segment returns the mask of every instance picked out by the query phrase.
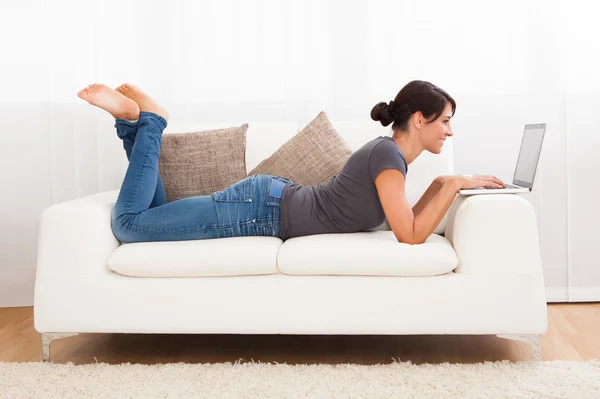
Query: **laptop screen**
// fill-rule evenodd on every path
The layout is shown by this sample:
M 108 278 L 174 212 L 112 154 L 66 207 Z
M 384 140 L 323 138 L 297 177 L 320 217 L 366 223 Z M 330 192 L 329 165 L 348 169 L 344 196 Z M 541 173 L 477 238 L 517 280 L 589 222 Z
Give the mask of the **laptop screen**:
M 525 128 L 520 150 L 514 177 L 514 183 L 522 186 L 531 188 L 532 187 L 539 159 L 546 127 L 546 124 L 531 124 L 525 126 Z

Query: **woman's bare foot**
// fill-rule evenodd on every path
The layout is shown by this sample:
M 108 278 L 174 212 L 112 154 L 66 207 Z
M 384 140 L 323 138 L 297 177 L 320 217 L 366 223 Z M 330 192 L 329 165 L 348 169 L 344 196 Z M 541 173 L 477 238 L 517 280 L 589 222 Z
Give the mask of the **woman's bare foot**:
M 168 114 L 166 110 L 150 97 L 139 88 L 129 83 L 125 83 L 115 89 L 116 91 L 133 100 L 139 105 L 140 111 L 146 111 L 155 113 L 161 116 L 168 121 Z
M 137 120 L 139 117 L 140 109 L 137 103 L 131 99 L 102 84 L 92 84 L 80 91 L 77 95 L 81 98 L 93 105 L 105 110 L 109 112 L 113 117 L 130 120 Z

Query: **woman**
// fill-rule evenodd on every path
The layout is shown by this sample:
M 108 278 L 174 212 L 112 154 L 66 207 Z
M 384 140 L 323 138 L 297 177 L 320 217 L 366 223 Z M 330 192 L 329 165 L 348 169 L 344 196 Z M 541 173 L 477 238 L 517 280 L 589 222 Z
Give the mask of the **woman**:
M 327 182 L 314 186 L 300 186 L 284 178 L 268 175 L 253 175 L 211 195 L 191 197 L 167 203 L 163 183 L 157 170 L 163 131 L 167 127 L 168 113 L 135 85 L 124 84 L 113 90 L 104 85 L 92 84 L 78 93 L 79 97 L 107 111 L 114 117 L 118 137 L 122 139 L 129 163 L 112 216 L 112 231 L 124 243 L 151 241 L 172 241 L 244 236 L 274 236 L 283 239 L 315 234 L 355 232 L 371 229 L 382 224 L 387 219 L 398 241 L 411 244 L 422 243 L 435 229 L 451 204 L 458 190 L 483 186 L 502 187 L 504 183 L 492 176 L 443 176 L 436 179 L 412 210 L 406 199 L 404 188 L 408 166 L 424 150 L 438 154 L 446 137 L 452 135 L 450 120 L 456 108 L 454 100 L 444 91 L 428 82 L 412 81 L 406 85 L 390 103 L 379 103 L 372 109 L 371 118 L 387 126 L 392 123 L 393 137 L 381 136 L 367 143 L 352 155 L 339 173 Z

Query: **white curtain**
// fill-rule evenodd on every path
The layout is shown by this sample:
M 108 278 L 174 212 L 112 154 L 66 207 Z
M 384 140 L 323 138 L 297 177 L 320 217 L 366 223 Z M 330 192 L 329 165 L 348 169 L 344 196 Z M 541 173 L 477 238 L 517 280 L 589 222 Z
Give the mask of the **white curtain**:
M 170 123 L 186 125 L 195 123 L 265 121 L 307 122 L 323 109 L 334 120 L 366 119 L 374 103 L 391 100 L 403 85 L 414 79 L 428 80 L 448 91 L 459 102 L 454 122 L 457 173 L 487 173 L 511 180 L 524 123 L 549 123 L 536 191 L 529 198 L 536 208 L 542 230 L 546 280 L 548 287 L 567 287 L 569 277 L 566 227 L 585 236 L 592 231 L 582 222 L 600 224 L 600 215 L 578 214 L 577 196 L 564 194 L 567 189 L 579 191 L 585 176 L 597 178 L 600 122 L 597 114 L 600 86 L 598 52 L 600 34 L 595 6 L 587 1 L 508 0 L 503 2 L 424 0 L 211 0 L 147 1 L 25 0 L 0 6 L 0 34 L 3 52 L 0 79 L 0 114 L 4 119 L 0 140 L 0 175 L 5 186 L 0 200 L 2 236 L 0 243 L 0 305 L 31 304 L 35 269 L 39 213 L 52 204 L 119 187 L 127 163 L 109 115 L 90 106 L 75 95 L 92 81 L 114 87 L 128 81 L 145 89 L 170 111 Z M 585 156 L 585 167 L 569 182 L 569 160 L 578 159 L 579 149 L 596 149 Z M 581 276 L 581 284 L 593 277 L 600 288 L 600 271 Z M 569 206 L 575 206 L 576 221 L 567 222 Z M 592 189 L 592 198 L 600 199 L 600 188 Z

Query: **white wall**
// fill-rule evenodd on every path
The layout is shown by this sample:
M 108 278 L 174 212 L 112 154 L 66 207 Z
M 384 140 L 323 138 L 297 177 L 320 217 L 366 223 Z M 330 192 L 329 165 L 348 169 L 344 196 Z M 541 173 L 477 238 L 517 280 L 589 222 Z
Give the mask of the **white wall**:
M 128 80 L 142 87 L 168 107 L 172 122 L 184 124 L 247 120 L 307 122 L 323 109 L 334 120 L 363 119 L 377 101 L 390 101 L 404 84 L 413 79 L 428 80 L 450 92 L 459 104 L 453 123 L 456 173 L 486 173 L 511 181 L 524 124 L 546 122 L 548 126 L 534 192 L 525 196 L 536 208 L 539 223 L 545 280 L 550 301 L 600 300 L 600 271 L 595 250 L 600 214 L 595 208 L 600 201 L 598 154 L 600 150 L 598 28 L 595 6 L 583 0 L 559 2 L 509 0 L 502 2 L 458 1 L 365 1 L 217 0 L 195 1 L 53 1 L 31 0 L 0 6 L 0 34 L 4 51 L 0 76 L 0 178 L 4 186 L 0 198 L 0 306 L 31 306 L 33 298 L 39 213 L 51 204 L 119 187 L 127 163 L 119 140 L 115 137 L 112 118 L 77 99 L 76 92 L 93 81 L 115 86 Z

